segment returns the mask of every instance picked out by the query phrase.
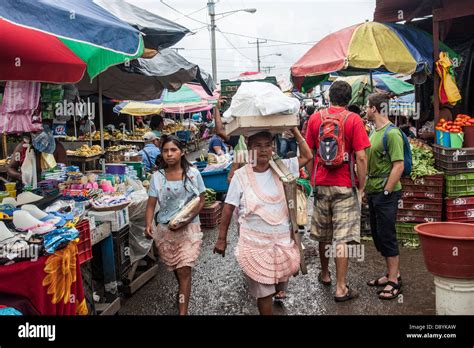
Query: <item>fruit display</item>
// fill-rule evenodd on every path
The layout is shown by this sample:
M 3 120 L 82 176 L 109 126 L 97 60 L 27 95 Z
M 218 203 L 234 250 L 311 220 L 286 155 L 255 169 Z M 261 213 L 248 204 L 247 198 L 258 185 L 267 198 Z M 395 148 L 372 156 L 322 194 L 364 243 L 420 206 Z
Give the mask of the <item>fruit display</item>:
M 92 134 L 92 138 L 91 135 L 89 133 L 84 135 L 84 140 L 99 140 L 101 139 L 100 134 L 101 133 L 97 131 Z M 107 132 L 104 132 L 104 140 L 113 140 L 111 134 Z
M 217 194 L 215 190 L 208 188 L 205 191 L 205 205 L 206 207 L 212 205 L 216 200 L 216 196 Z
M 77 137 L 73 136 L 66 136 L 65 139 L 65 141 L 71 141 L 69 142 L 76 141 L 77 141 Z
M 149 128 L 135 128 L 134 131 L 135 134 L 138 135 L 144 135 L 146 133 L 151 131 L 151 129 Z
M 474 124 L 474 118 L 470 117 L 469 115 L 459 114 L 458 114 L 455 120 L 456 121 L 447 121 L 443 118 L 441 118 L 436 126 L 436 130 L 453 133 L 461 133 L 462 131 L 462 127 L 469 126 L 473 126 Z
M 81 147 L 74 151 L 70 150 L 67 151 L 67 154 L 71 156 L 84 157 L 89 157 L 99 155 L 103 153 L 101 146 L 97 145 L 92 145 L 94 146 L 90 147 L 87 145 L 82 145 Z
M 0 160 L 0 166 L 7 166 L 9 164 L 10 160 L 10 158 L 8 158 Z
M 178 131 L 186 130 L 183 124 L 178 122 L 174 124 L 169 124 L 164 127 L 162 133 L 167 135 L 175 133 Z

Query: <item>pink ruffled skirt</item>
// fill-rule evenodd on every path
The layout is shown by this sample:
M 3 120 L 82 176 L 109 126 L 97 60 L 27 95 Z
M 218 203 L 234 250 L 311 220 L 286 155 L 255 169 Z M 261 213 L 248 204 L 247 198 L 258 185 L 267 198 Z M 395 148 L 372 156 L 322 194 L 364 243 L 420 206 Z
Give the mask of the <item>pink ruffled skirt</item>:
M 162 225 L 157 226 L 155 241 L 157 246 L 160 258 L 165 264 L 170 271 L 187 266 L 193 268 L 200 253 L 203 235 L 201 231 L 199 223 L 190 223 L 183 228 L 177 231 L 171 231 Z

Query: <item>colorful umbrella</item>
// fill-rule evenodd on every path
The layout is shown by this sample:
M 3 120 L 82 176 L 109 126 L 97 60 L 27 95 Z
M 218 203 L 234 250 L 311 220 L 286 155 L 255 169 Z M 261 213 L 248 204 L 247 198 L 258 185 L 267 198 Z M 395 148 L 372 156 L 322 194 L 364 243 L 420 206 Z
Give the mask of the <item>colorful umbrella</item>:
M 141 33 L 130 25 L 120 20 L 90 0 L 45 0 L 39 1 L 17 0 L 3 0 L 0 9 L 0 30 L 2 34 L 0 41 L 1 50 L 0 59 L 2 66 L 0 73 L 0 80 L 29 80 L 62 83 L 73 83 L 79 81 L 87 68 L 89 76 L 92 79 L 110 66 L 118 64 L 140 57 L 143 53 L 144 45 Z
M 370 81 L 370 76 L 366 74 L 367 75 L 344 76 L 340 76 L 335 79 L 335 81 L 344 81 L 350 84 L 352 88 L 352 98 L 349 104 L 364 105 L 366 104 L 368 95 L 373 91 L 377 90 L 389 92 L 392 92 L 396 95 L 403 95 L 407 93 L 414 93 L 414 86 L 411 84 L 396 78 L 387 74 L 374 74 L 372 78 L 372 82 Z M 373 83 L 373 86 L 370 85 Z
M 219 95 L 215 92 L 212 97 L 208 95 L 202 86 L 195 84 L 184 84 L 178 91 L 174 92 L 164 91 L 160 99 L 152 100 L 143 102 L 131 101 L 122 102 L 114 107 L 114 112 L 128 114 L 134 116 L 142 116 L 160 113 L 162 111 L 169 113 L 189 113 L 210 110 L 216 104 Z
M 367 22 L 346 28 L 326 36 L 315 45 L 298 61 L 291 67 L 292 81 L 298 89 L 308 90 L 326 79 L 329 73 L 346 69 L 358 71 L 380 70 L 410 75 L 416 72 L 432 73 L 433 69 L 433 50 L 432 37 L 427 33 L 413 26 L 394 24 L 384 24 L 373 22 Z M 440 42 L 441 50 L 450 52 L 450 56 L 456 54 L 446 46 Z

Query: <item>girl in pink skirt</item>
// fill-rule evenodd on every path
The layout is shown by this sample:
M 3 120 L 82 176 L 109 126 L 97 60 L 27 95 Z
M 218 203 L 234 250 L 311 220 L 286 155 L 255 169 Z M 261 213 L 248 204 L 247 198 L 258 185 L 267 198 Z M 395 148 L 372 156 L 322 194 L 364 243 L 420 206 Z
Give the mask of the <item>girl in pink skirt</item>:
M 148 238 L 154 238 L 158 249 L 160 258 L 175 275 L 179 284 L 178 303 L 179 315 L 187 314 L 188 307 L 191 290 L 191 269 L 194 267 L 199 254 L 203 235 L 200 229 L 199 212 L 204 205 L 204 195 L 205 187 L 199 171 L 190 165 L 185 156 L 184 146 L 176 136 L 162 137 L 161 153 L 162 159 L 159 164 L 159 170 L 153 174 L 148 192 L 149 196 L 146 211 L 146 226 L 145 233 Z M 184 208 L 186 204 L 196 196 L 200 196 L 200 204 L 189 213 L 189 218 L 176 226 L 169 227 L 168 224 L 172 218 Z M 156 233 L 153 235 L 154 227 L 154 218 L 156 225 Z M 158 202 L 158 212 L 154 213 Z

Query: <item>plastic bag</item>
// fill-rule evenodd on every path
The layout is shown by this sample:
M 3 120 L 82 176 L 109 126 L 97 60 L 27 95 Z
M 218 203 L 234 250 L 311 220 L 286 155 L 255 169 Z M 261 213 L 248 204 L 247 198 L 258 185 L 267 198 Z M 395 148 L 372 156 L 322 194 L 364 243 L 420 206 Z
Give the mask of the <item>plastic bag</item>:
M 187 220 L 190 218 L 193 211 L 199 204 L 200 202 L 200 198 L 201 197 L 197 196 L 187 203 L 183 208 L 176 216 L 171 219 L 169 223 L 169 227 L 174 227 Z
M 296 98 L 288 97 L 276 86 L 270 83 L 260 82 L 246 82 L 241 84 L 236 93 L 232 99 L 229 109 L 224 112 L 224 117 L 239 116 L 247 116 L 270 115 L 282 113 L 283 114 L 296 114 L 300 108 L 300 103 Z
M 33 139 L 32 144 L 35 149 L 41 152 L 53 154 L 56 148 L 56 145 L 52 130 L 46 125 L 43 126 L 43 131 L 41 132 L 37 135 L 33 135 Z

